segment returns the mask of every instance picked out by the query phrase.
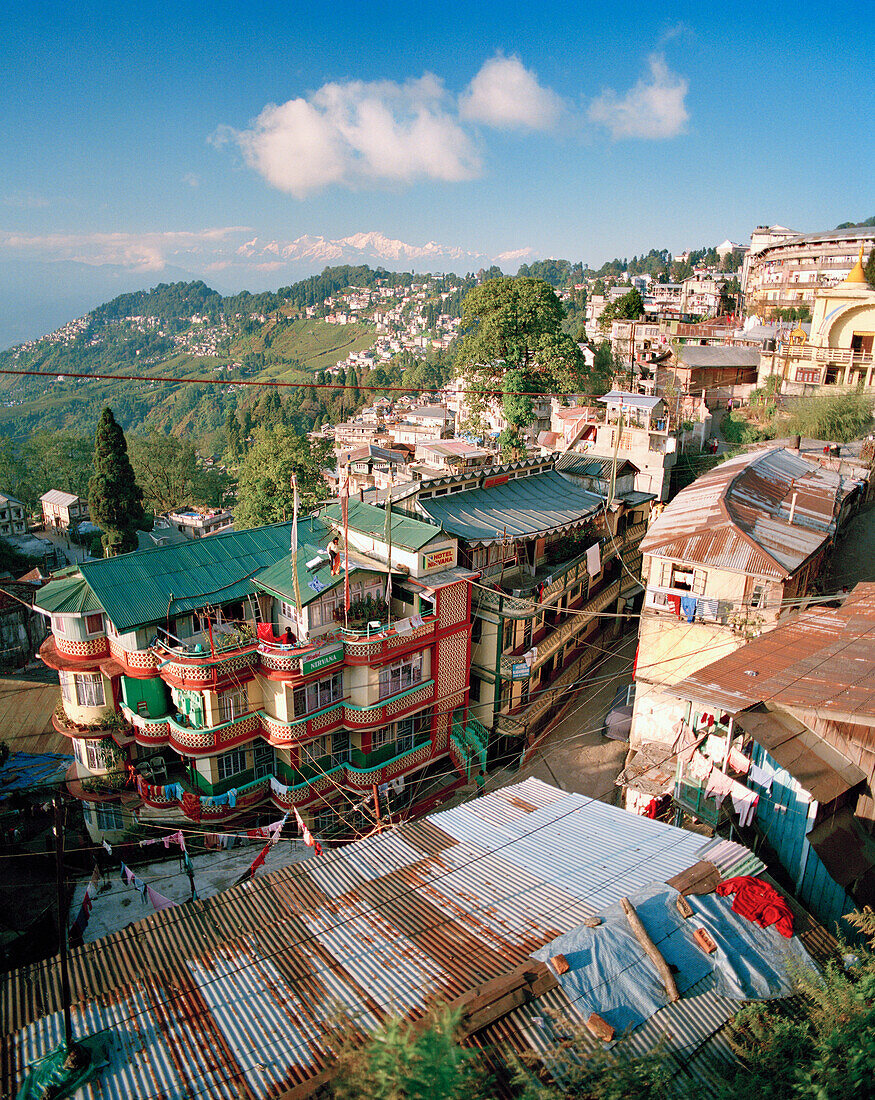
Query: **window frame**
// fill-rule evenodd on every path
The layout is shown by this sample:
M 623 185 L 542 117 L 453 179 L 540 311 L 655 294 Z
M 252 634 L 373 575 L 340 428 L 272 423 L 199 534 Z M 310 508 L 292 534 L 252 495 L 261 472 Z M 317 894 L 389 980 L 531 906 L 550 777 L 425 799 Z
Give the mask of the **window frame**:
M 423 681 L 423 658 L 422 651 L 416 651 L 381 667 L 378 674 L 378 693 L 381 700 L 395 695 L 414 687 Z
M 104 616 L 102 612 L 97 612 L 84 615 L 84 625 L 86 638 L 105 634 L 105 627 Z M 96 628 L 92 628 L 91 620 L 98 620 L 98 624 Z
M 294 687 L 292 693 L 292 712 L 295 719 L 301 718 L 331 706 L 343 699 L 344 694 L 342 670 L 338 670 L 327 677 Z
M 236 720 L 249 712 L 249 704 L 248 693 L 245 687 L 235 687 L 219 693 L 218 699 L 220 723 L 224 723 Z
M 224 781 L 242 773 L 247 770 L 247 766 L 246 761 L 247 757 L 245 748 L 238 747 L 229 750 L 217 756 L 216 761 L 217 773 L 219 781 Z M 226 765 L 230 765 L 232 763 L 240 763 L 242 766 L 234 768 L 230 770 Z

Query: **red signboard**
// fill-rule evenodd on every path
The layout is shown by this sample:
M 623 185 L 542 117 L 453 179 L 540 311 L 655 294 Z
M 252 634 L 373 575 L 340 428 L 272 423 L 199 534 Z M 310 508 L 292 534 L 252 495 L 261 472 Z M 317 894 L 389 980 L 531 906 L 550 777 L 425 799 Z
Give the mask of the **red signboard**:
M 486 479 L 483 484 L 483 488 L 486 489 L 498 486 L 507 482 L 511 479 L 509 474 L 505 474 Z

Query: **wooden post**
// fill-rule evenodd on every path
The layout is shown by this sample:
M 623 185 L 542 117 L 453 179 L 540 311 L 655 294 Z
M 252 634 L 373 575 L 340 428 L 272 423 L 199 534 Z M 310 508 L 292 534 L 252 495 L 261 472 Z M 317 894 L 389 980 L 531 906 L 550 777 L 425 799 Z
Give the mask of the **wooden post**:
M 374 799 L 377 828 L 378 833 L 382 833 L 382 824 L 378 789 L 376 784 L 372 784 L 372 788 Z
M 63 868 L 64 846 L 64 809 L 61 797 L 56 795 L 54 807 L 55 815 L 56 880 L 57 894 L 59 947 L 65 1043 L 68 1053 L 74 1047 L 71 1016 L 71 995 L 68 970 L 66 917 L 64 909 L 64 873 Z
M 658 970 L 671 1002 L 679 1001 L 680 995 L 670 969 L 656 946 L 647 933 L 634 908 L 627 898 L 623 897 L 621 903 L 633 933 Z

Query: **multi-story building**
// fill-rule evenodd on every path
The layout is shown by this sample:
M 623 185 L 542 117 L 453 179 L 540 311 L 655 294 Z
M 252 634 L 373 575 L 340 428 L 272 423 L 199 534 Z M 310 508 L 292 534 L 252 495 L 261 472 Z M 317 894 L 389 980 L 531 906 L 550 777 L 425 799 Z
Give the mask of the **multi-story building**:
M 0 493 L 0 535 L 6 536 L 11 535 L 26 534 L 27 530 L 26 513 L 25 504 L 7 494 Z
M 619 628 L 616 612 L 631 604 L 639 587 L 640 544 L 653 495 L 634 491 L 627 470 L 610 499 L 610 473 L 601 468 L 590 482 L 606 492 L 590 492 L 577 477 L 555 470 L 555 456 L 434 478 L 414 485 L 400 496 L 392 495 L 396 506 L 433 521 L 458 541 L 460 563 L 480 579 L 474 582 L 471 684 L 471 711 L 490 732 L 489 745 L 493 757 L 520 750 L 566 700 L 600 651 L 598 647 Z
M 857 262 L 846 279 L 835 287 L 819 289 L 814 294 L 812 321 L 809 334 L 800 326 L 783 334 L 761 357 L 759 376 L 760 385 L 772 374 L 781 377 L 782 392 L 797 395 L 815 392 L 822 386 L 834 384 L 850 388 L 859 386 L 871 389 L 875 383 L 875 291 L 868 284 L 863 270 L 861 249 Z
M 684 409 L 675 417 L 662 398 L 624 391 L 613 391 L 598 399 L 604 411 L 595 406 L 554 408 L 550 431 L 537 437 L 543 450 L 569 452 L 628 463 L 636 468 L 635 490 L 652 494 L 661 500 L 668 500 L 671 472 L 676 462 L 679 449 L 679 426 L 683 426 Z M 697 418 L 688 434 L 699 446 L 710 434 L 710 416 L 705 408 L 696 413 Z
M 56 729 L 69 737 L 76 757 L 67 785 L 83 802 L 91 835 L 119 836 L 130 825 L 132 812 L 141 820 L 198 823 L 209 832 L 231 818 L 298 808 L 315 833 L 337 835 L 362 827 L 361 810 L 351 808 L 378 785 L 393 784 L 398 806 L 416 802 L 429 778 L 446 787 L 470 774 L 473 766 L 466 716 L 470 654 L 470 591 L 465 572 L 458 571 L 456 541 L 432 524 L 404 516 L 392 516 L 391 590 L 388 594 L 389 548 L 384 538 L 385 512 L 352 500 L 348 507 L 349 611 L 345 610 L 345 567 L 333 574 L 326 545 L 344 528 L 339 505 L 299 522 L 297 555 L 290 551 L 291 524 L 283 524 L 236 532 L 83 564 L 75 574 L 54 580 L 37 594 L 34 606 L 50 619 L 52 632 L 40 650 L 45 663 L 58 670 L 64 707 L 54 718 Z
M 40 497 L 44 526 L 49 529 L 66 531 L 80 523 L 89 519 L 88 503 L 77 495 L 59 490 L 51 490 Z
M 810 595 L 831 551 L 837 533 L 863 497 L 863 482 L 834 472 L 785 449 L 773 448 L 728 460 L 679 493 L 654 520 L 641 543 L 643 583 L 646 587 L 636 662 L 636 695 L 630 739 L 632 750 L 647 752 L 653 745 L 663 754 L 673 746 L 684 710 L 672 692 L 673 684 L 773 627 Z M 639 810 L 654 792 L 632 784 L 627 789 L 627 807 Z
M 875 245 L 875 227 L 859 227 L 805 235 L 796 234 L 781 227 L 761 228 L 752 234 L 750 251 L 745 257 L 742 286 L 746 312 L 763 320 L 771 319 L 778 309 L 813 309 L 815 291 L 833 286 L 845 280 L 854 267 L 862 247 L 866 256 Z
M 192 508 L 179 511 L 167 513 L 167 522 L 188 538 L 196 539 L 215 534 L 220 531 L 229 529 L 233 524 L 233 513 L 226 509 L 213 509 L 202 512 Z

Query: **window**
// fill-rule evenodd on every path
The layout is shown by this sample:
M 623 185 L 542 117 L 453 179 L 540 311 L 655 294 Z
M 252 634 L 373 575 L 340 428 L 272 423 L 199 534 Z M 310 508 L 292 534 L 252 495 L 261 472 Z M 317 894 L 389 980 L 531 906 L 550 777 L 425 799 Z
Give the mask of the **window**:
M 328 735 L 324 735 L 307 742 L 300 744 L 298 748 L 299 756 L 299 766 L 314 766 L 323 758 L 328 755 Z
M 245 771 L 246 769 L 246 753 L 244 749 L 234 749 L 223 754 L 217 758 L 217 767 L 219 780 L 223 780 L 228 779 Z
M 95 707 L 105 706 L 105 692 L 103 678 L 100 674 L 75 674 L 61 671 L 59 675 L 61 685 L 62 697 L 66 702 L 80 706 Z
M 371 737 L 371 750 L 375 751 L 383 747 L 394 739 L 394 734 L 392 726 L 388 725 L 372 732 Z
M 65 618 L 62 616 L 52 616 L 52 629 L 53 633 L 62 635 L 67 634 Z
M 481 687 L 482 681 L 476 677 L 471 677 L 470 682 L 469 698 L 470 702 L 479 702 L 481 698 Z
M 94 635 L 104 633 L 104 621 L 102 613 L 86 614 L 85 621 L 85 627 L 86 635 Z
M 343 672 L 337 672 L 329 678 L 304 685 L 295 689 L 293 697 L 293 709 L 295 717 L 300 717 L 329 706 L 343 698 Z
M 314 627 L 334 624 L 335 620 L 335 610 L 342 610 L 344 602 L 343 586 L 339 585 L 336 589 L 324 595 L 318 600 L 313 602 L 310 606 L 310 624 Z
M 90 804 L 91 816 L 98 831 L 107 832 L 123 831 L 125 828 L 124 815 L 120 807 L 114 804 Z
M 383 698 L 405 690 L 420 682 L 422 678 L 422 653 L 416 653 L 408 656 L 399 661 L 380 669 L 379 674 L 379 697 Z
M 280 611 L 284 618 L 298 622 L 298 612 L 296 607 L 283 601 L 280 601 Z
M 101 740 L 87 740 L 81 743 L 84 750 L 84 762 L 89 769 L 94 770 L 100 770 L 110 767 L 112 763 L 112 758 L 111 754 Z
M 220 721 L 227 722 L 235 719 L 248 712 L 248 697 L 245 689 L 240 688 L 222 693 L 219 697 L 219 703 Z

